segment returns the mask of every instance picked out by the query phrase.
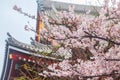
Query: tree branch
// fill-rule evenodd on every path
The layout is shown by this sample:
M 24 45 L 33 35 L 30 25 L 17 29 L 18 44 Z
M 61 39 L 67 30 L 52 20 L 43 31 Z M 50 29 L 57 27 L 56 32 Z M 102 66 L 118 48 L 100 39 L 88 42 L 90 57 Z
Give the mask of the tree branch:
M 120 61 L 120 59 L 105 59 L 103 60 L 110 61 Z
M 120 74 L 120 73 L 116 72 L 116 73 L 107 74 L 99 75 L 87 76 L 83 76 L 83 78 L 89 78 L 100 77 L 107 76 L 105 77 L 114 75 L 119 74 Z
M 82 37 L 85 38 L 95 38 L 109 42 L 114 43 L 112 44 L 120 45 L 120 42 L 116 42 L 110 39 L 97 36 L 98 35 L 93 35 L 88 32 L 84 31 L 84 32 L 88 34 Z
M 37 19 L 35 16 L 22 11 L 22 9 L 18 7 L 15 5 L 14 5 L 13 9 L 18 12 L 32 19 L 38 20 Z

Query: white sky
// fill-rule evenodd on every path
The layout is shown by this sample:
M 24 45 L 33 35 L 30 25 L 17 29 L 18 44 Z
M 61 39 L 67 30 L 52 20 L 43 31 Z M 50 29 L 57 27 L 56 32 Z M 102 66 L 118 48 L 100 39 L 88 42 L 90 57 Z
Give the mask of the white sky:
M 36 0 L 1 0 L 0 5 L 0 11 L 1 9 L 0 14 L 0 74 L 1 76 L 2 67 L 4 63 L 3 61 L 5 52 L 5 41 L 7 38 L 7 37 L 6 33 L 8 32 L 18 40 L 23 42 L 28 43 L 30 42 L 30 37 L 33 37 L 34 39 L 34 33 L 30 32 L 26 32 L 24 29 L 24 27 L 27 23 L 28 20 L 33 27 L 34 25 L 34 29 L 36 25 L 36 21 L 29 18 L 21 14 L 20 14 L 12 9 L 13 6 L 16 5 L 22 8 L 23 10 L 24 11 L 34 15 L 36 15 L 36 8 L 37 10 Z M 59 1 L 73 3 L 80 4 L 95 5 L 100 5 L 97 0 L 53 0 L 55 1 Z M 104 0 L 98 0 L 101 2 Z

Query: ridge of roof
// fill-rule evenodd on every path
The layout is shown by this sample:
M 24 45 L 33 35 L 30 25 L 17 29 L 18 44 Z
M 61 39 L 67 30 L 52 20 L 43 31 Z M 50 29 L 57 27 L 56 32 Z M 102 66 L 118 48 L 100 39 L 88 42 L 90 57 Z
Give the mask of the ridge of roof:
M 85 13 L 89 10 L 92 12 L 89 14 L 93 14 L 96 13 L 96 10 L 99 11 L 101 7 L 99 6 L 85 5 L 78 4 L 72 3 L 67 3 L 54 1 L 47 0 L 43 0 L 43 5 L 45 9 L 52 9 L 52 5 L 54 5 L 57 10 L 66 10 L 67 11 L 68 10 L 68 6 L 71 5 L 75 6 L 75 12 L 81 13 Z

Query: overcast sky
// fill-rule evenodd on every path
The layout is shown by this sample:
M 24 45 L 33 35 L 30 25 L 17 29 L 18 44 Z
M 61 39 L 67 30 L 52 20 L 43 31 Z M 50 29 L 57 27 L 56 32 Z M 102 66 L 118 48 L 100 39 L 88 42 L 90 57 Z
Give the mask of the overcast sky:
M 0 11 L 1 9 L 0 14 L 0 76 L 1 74 L 2 67 L 4 63 L 3 61 L 5 52 L 5 41 L 7 38 L 7 37 L 6 33 L 8 32 L 14 37 L 18 40 L 22 42 L 29 43 L 30 41 L 30 37 L 33 37 L 33 39 L 35 34 L 32 32 L 26 32 L 24 29 L 24 27 L 27 23 L 29 21 L 31 25 L 35 28 L 36 24 L 36 21 L 29 18 L 21 14 L 20 14 L 12 9 L 14 5 L 16 5 L 22 8 L 22 10 L 33 15 L 36 15 L 36 11 L 37 7 L 36 0 L 1 0 L 0 5 Z M 100 5 L 97 0 L 53 0 L 55 1 L 59 1 L 72 3 L 81 4 L 93 5 L 97 4 L 95 5 Z M 104 0 L 100 0 L 101 3 Z

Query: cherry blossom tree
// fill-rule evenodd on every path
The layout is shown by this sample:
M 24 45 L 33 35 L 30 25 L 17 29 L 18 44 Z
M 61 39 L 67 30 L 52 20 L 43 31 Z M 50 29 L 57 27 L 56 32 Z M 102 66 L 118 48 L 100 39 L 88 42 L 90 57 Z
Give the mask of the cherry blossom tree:
M 116 80 L 120 79 L 120 2 L 116 3 L 116 0 L 111 0 L 113 6 L 109 8 L 109 0 L 104 0 L 104 4 L 100 11 L 99 11 L 95 13 L 99 15 L 97 16 L 89 17 L 89 18 L 80 14 L 75 13 L 74 11 L 74 7 L 72 6 L 69 7 L 69 11 L 57 11 L 55 12 L 57 17 L 57 19 L 50 17 L 46 14 L 45 13 L 42 17 L 43 22 L 46 24 L 47 30 L 43 30 L 41 31 L 41 35 L 43 35 L 43 38 L 46 39 L 51 42 L 52 45 L 55 46 L 59 45 L 59 46 L 56 52 L 60 54 L 64 54 L 65 50 L 67 50 L 67 53 L 71 54 L 73 56 L 65 58 L 62 62 L 53 64 L 48 66 L 48 70 L 45 70 L 39 74 L 46 77 L 50 77 L 54 76 L 59 77 L 67 77 L 70 79 L 81 80 L 85 79 L 96 80 L 100 79 L 101 80 Z

